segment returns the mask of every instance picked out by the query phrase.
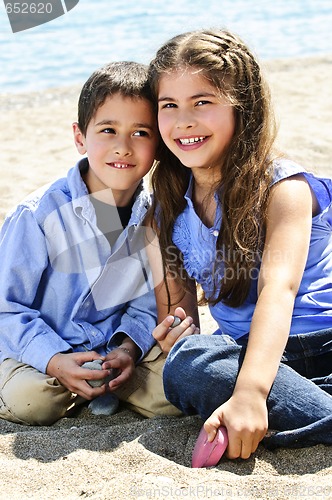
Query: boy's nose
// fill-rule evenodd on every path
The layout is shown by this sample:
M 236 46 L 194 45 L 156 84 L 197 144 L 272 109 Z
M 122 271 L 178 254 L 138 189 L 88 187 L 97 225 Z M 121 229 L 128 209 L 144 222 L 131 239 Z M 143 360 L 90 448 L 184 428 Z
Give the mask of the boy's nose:
M 119 139 L 116 143 L 114 147 L 114 153 L 119 156 L 127 156 L 131 154 L 131 148 L 127 141 L 125 139 L 121 140 Z

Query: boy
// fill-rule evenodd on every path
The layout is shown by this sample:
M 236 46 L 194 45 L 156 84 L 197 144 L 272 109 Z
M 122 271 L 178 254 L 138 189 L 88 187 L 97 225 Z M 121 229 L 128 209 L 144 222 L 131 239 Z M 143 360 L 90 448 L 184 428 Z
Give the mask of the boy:
M 32 425 L 49 425 L 68 413 L 70 408 L 87 400 L 102 401 L 110 391 L 131 404 L 133 409 L 148 416 L 158 413 L 178 414 L 177 410 L 165 400 L 159 375 L 164 359 L 152 336 L 152 331 L 156 324 L 155 300 L 144 250 L 144 232 L 141 223 L 149 204 L 149 194 L 142 180 L 153 165 L 159 137 L 145 66 L 129 62 L 111 63 L 92 74 L 81 90 L 78 108 L 78 122 L 73 125 L 75 143 L 80 155 L 88 154 L 64 178 L 39 191 L 20 204 L 6 220 L 2 229 L 0 247 L 0 417 L 18 423 Z M 146 380 L 155 361 L 159 367 L 157 377 L 152 369 L 152 380 L 158 380 L 149 395 Z M 99 370 L 91 370 L 81 365 L 99 359 Z M 141 362 L 149 350 L 141 369 L 133 378 L 135 364 Z M 98 388 L 98 380 L 109 380 Z

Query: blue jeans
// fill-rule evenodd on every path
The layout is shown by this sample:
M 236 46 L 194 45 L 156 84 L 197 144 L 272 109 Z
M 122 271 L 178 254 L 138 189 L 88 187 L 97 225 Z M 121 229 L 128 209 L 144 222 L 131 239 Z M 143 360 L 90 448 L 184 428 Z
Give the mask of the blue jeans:
M 274 382 L 267 400 L 269 420 L 269 429 L 276 431 L 268 434 L 263 441 L 264 445 L 270 449 L 278 447 L 300 447 L 318 444 L 332 444 L 332 328 L 307 334 L 290 336 Z M 181 340 L 173 347 L 166 360 L 163 377 L 165 393 L 168 400 L 186 414 L 199 414 L 203 420 L 207 419 L 215 409 L 228 400 L 232 395 L 238 373 L 246 350 L 247 338 L 243 338 L 236 342 L 228 335 L 194 335 Z

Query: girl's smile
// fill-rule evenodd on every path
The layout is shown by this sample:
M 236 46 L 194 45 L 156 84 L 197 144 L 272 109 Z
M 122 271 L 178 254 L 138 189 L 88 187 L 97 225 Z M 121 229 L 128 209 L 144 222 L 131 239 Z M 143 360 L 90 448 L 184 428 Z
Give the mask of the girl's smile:
M 161 136 L 168 147 L 179 159 L 184 165 L 190 168 L 214 168 L 220 170 L 223 155 L 233 136 L 235 124 L 233 107 L 225 101 L 219 94 L 218 90 L 202 75 L 192 70 L 180 70 L 162 76 L 159 83 L 158 102 L 158 119 Z
M 198 148 L 209 139 L 208 138 L 207 136 L 203 137 L 202 136 L 200 137 L 192 137 L 180 138 L 175 141 L 179 143 L 178 146 L 185 151 L 186 151 Z

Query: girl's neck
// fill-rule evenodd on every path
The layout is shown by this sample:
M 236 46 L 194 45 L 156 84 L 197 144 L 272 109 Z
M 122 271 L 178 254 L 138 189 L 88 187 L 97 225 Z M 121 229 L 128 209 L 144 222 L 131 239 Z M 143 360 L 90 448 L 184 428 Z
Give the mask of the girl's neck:
M 204 224 L 208 227 L 212 227 L 214 223 L 216 210 L 216 202 L 214 196 L 214 190 L 212 186 L 199 184 L 195 180 L 193 185 L 193 189 L 192 200 L 197 214 Z
M 221 176 L 220 168 L 193 168 L 192 172 L 194 179 L 192 200 L 197 214 L 205 225 L 208 227 L 212 227 L 214 223 L 216 210 L 216 204 L 214 196 L 217 186 L 220 184 Z

